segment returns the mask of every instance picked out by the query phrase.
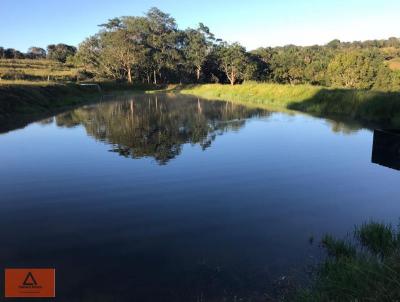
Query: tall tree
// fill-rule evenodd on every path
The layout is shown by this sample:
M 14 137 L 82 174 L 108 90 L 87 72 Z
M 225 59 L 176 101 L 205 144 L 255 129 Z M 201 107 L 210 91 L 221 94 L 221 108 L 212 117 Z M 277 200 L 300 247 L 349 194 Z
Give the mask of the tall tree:
M 187 63 L 195 69 L 196 79 L 198 82 L 200 79 L 201 73 L 203 66 L 206 61 L 209 54 L 211 50 L 212 44 L 214 40 L 214 35 L 210 31 L 204 24 L 200 23 L 198 29 L 187 29 L 185 32 L 185 41 L 184 50 L 185 56 Z
M 246 71 L 246 66 L 248 62 L 248 59 L 246 51 L 244 47 L 237 43 L 229 44 L 225 43 L 220 46 L 218 53 L 219 53 L 219 58 L 221 69 L 223 70 L 231 85 L 234 85 L 237 81 L 242 80 L 244 75 Z
M 126 76 L 129 83 L 133 83 L 133 78 L 132 71 L 134 67 L 138 62 L 139 57 L 142 50 L 142 42 L 141 33 L 135 25 L 137 19 L 134 17 L 127 17 L 121 20 L 117 19 L 110 20 L 108 24 L 102 26 L 107 29 L 100 35 L 103 41 L 105 56 L 115 63 L 117 68 L 121 69 Z M 127 20 L 129 20 L 129 29 L 127 25 Z
M 88 39 L 79 46 L 79 50 L 77 56 L 80 63 L 86 67 L 95 71 L 97 74 L 111 77 L 115 79 L 126 79 L 129 83 L 133 82 L 135 68 L 137 69 L 145 54 L 145 38 L 143 28 L 143 18 L 139 17 L 124 17 L 120 19 L 118 18 L 111 19 L 108 23 L 100 25 L 103 29 L 96 35 Z
M 179 36 L 177 26 L 174 18 L 173 18 L 168 14 L 163 12 L 157 8 L 153 7 L 147 12 L 146 16 L 149 23 L 149 29 L 148 44 L 150 48 L 150 54 L 154 63 L 153 68 L 153 80 L 154 84 L 157 84 L 157 75 L 160 80 L 162 77 L 162 69 L 173 68 L 175 67 L 180 57 L 177 47 L 177 40 Z

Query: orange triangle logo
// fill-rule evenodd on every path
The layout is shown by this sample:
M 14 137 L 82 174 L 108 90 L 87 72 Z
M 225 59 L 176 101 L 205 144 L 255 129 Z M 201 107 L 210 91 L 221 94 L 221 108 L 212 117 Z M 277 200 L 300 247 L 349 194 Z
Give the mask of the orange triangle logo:
M 27 274 L 23 283 L 23 285 L 28 286 L 38 285 L 37 284 L 37 283 L 31 272 L 27 272 L 29 273 Z

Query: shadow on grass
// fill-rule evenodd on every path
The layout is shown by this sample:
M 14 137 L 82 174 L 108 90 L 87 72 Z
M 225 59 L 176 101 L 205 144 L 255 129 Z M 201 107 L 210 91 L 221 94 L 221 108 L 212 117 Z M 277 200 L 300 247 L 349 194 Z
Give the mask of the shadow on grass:
M 396 128 L 400 128 L 400 92 L 389 92 L 349 89 L 321 89 L 312 97 L 303 101 L 293 102 L 289 103 L 287 107 L 289 109 L 306 112 L 319 117 L 328 117 L 340 121 L 356 121 L 360 122 L 365 126 L 370 128 L 377 127 L 383 128 L 387 127 Z

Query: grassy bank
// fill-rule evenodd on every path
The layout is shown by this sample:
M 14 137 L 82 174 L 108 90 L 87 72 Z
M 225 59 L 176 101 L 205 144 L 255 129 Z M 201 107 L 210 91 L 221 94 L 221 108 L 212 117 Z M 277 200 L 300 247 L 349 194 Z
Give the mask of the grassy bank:
M 286 85 L 259 83 L 248 83 L 234 86 L 215 84 L 176 86 L 166 90 L 193 95 L 205 98 L 226 100 L 264 108 L 272 110 L 296 110 L 324 117 L 336 117 L 348 120 L 355 120 L 367 123 L 378 124 L 387 127 L 400 127 L 400 92 L 387 92 L 347 89 L 337 89 L 306 85 Z M 104 93 L 119 90 L 134 90 L 138 91 L 155 90 L 155 86 L 119 84 L 112 82 L 106 82 L 100 83 L 101 93 L 94 86 L 83 86 L 73 83 L 59 83 L 43 81 L 2 81 L 0 83 L 0 119 L 11 118 L 23 114 L 33 114 L 49 112 L 62 108 L 81 104 Z
M 0 59 L 0 118 L 11 117 L 21 114 L 35 114 L 49 112 L 56 109 L 72 106 L 83 103 L 92 97 L 100 96 L 97 86 L 84 86 L 76 84 L 78 78 L 82 79 L 77 68 L 67 64 L 45 59 Z M 111 82 L 100 82 L 102 92 L 106 92 L 118 90 L 145 90 L 150 88 L 145 86 Z
M 0 86 L 0 117 L 4 118 L 18 114 L 26 114 L 41 113 L 62 107 L 72 106 L 82 102 L 92 96 L 99 96 L 99 92 L 96 87 L 86 86 L 82 86 L 74 84 L 63 84 L 48 82 L 35 82 L 13 81 L 15 82 L 3 83 Z
M 355 228 L 351 237 L 344 240 L 335 238 L 328 235 L 323 238 L 322 245 L 327 250 L 327 258 L 317 269 L 313 284 L 310 288 L 301 290 L 291 301 L 308 301 L 312 302 L 335 301 L 349 302 L 358 301 L 400 301 L 400 231 L 389 225 L 375 222 L 371 222 Z
M 218 99 L 256 105 L 273 110 L 291 109 L 305 112 L 319 116 L 338 116 L 348 119 L 352 119 L 370 123 L 377 123 L 388 126 L 400 127 L 400 92 L 386 92 L 363 90 L 326 88 L 318 86 L 304 85 L 288 85 L 257 83 L 248 83 L 234 86 L 227 85 L 213 84 L 178 87 L 175 90 L 181 93 L 194 95 L 210 99 Z
M 55 114 L 83 104 L 86 104 L 98 101 L 102 96 L 106 95 L 122 93 L 126 91 L 132 92 L 137 91 L 141 92 L 154 88 L 149 86 L 136 84 L 136 85 L 121 84 L 113 82 L 105 82 L 97 83 L 101 89 L 99 92 L 98 86 L 86 86 L 73 83 L 61 83 L 37 81 L 3 81 L 0 82 L 0 133 L 23 127 L 32 122 L 53 116 Z
M 153 88 L 149 86 L 121 84 L 110 82 L 105 82 L 97 83 L 98 86 L 94 85 L 81 85 L 74 83 L 63 83 L 35 81 L 0 81 L 0 118 L 11 117 L 17 114 L 29 114 L 49 112 L 58 108 L 72 106 L 83 103 L 94 97 L 98 97 L 105 93 L 117 91 L 143 91 Z

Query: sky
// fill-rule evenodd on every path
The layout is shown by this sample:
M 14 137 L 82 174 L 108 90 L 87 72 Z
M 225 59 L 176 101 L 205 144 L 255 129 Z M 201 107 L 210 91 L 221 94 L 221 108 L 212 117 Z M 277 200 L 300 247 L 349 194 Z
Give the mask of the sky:
M 389 38 L 393 36 L 400 37 L 400 0 L 250 0 L 232 1 L 206 0 L 197 1 L 147 0 L 43 0 L 39 1 L 25 0 L 0 0 L 0 46 L 15 48 L 24 52 L 31 46 L 45 47 L 49 44 L 64 43 L 76 46 L 87 37 L 98 32 L 98 25 L 113 17 L 132 15 L 133 16 L 143 15 L 149 8 L 155 6 L 172 15 L 176 20 L 179 28 L 196 27 L 199 22 L 204 22 L 217 37 L 230 42 L 239 42 L 249 50 L 260 47 L 279 46 L 290 44 L 305 45 L 324 44 L 336 38 L 345 41 Z

